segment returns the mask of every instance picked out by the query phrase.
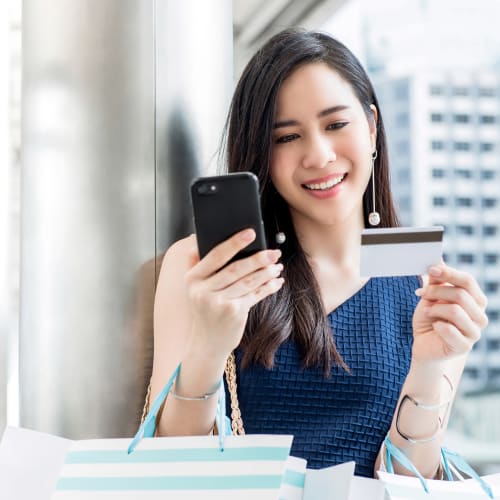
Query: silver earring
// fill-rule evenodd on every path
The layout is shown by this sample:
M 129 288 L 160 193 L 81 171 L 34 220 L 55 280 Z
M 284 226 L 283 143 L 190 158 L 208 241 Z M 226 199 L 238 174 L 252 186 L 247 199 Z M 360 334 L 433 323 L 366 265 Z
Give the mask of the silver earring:
M 278 231 L 275 236 L 275 240 L 278 245 L 284 244 L 286 240 L 286 236 L 284 232 L 280 231 Z
M 372 155 L 372 171 L 371 175 L 372 187 L 372 212 L 370 212 L 368 219 L 370 226 L 378 226 L 380 223 L 380 214 L 376 211 L 375 190 L 375 159 L 377 158 L 378 154 L 377 150 L 375 150 Z
M 275 235 L 275 240 L 278 245 L 285 243 L 286 239 L 286 234 L 282 231 L 279 230 L 279 227 L 278 222 L 276 216 L 275 219 L 277 231 Z

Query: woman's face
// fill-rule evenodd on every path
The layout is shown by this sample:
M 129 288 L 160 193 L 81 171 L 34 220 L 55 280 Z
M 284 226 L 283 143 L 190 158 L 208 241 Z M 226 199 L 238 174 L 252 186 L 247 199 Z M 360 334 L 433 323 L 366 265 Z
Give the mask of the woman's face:
M 274 121 L 272 154 L 270 175 L 276 189 L 288 203 L 295 226 L 310 223 L 333 225 L 353 219 L 363 225 L 362 198 L 370 178 L 371 170 L 371 156 L 375 148 L 377 110 L 373 107 L 374 119 L 368 118 L 348 83 L 324 63 L 311 63 L 298 68 L 283 83 L 278 95 L 276 116 Z

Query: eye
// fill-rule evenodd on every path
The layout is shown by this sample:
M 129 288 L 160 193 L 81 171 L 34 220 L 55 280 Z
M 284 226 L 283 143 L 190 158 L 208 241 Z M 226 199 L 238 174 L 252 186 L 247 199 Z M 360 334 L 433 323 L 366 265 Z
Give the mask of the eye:
M 294 140 L 300 136 L 297 134 L 286 134 L 288 135 L 281 136 L 277 138 L 275 142 L 278 144 L 281 144 L 293 141 Z
M 348 125 L 348 122 L 335 122 L 330 124 L 325 128 L 328 130 L 333 130 L 340 129 Z

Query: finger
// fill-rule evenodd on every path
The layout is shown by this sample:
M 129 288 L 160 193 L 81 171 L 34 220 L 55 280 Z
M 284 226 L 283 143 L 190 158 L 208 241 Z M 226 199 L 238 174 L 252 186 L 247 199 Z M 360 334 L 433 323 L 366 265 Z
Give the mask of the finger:
M 249 309 L 256 304 L 265 298 L 275 293 L 280 290 L 285 280 L 281 277 L 278 278 L 275 278 L 267 282 L 252 292 L 241 298 L 245 306 Z
M 265 250 L 254 254 L 246 258 L 237 260 L 213 275 L 207 281 L 207 286 L 212 290 L 222 290 L 243 279 L 258 270 L 276 264 L 281 254 L 281 250 Z M 245 293 L 247 293 L 252 290 L 246 290 Z
M 488 322 L 487 317 L 483 310 L 466 290 L 462 288 L 452 286 L 436 285 L 429 285 L 414 292 L 425 300 L 432 302 L 437 302 L 439 301 L 459 305 L 472 320 L 475 323 L 481 328 L 485 328 Z
M 226 265 L 238 252 L 246 247 L 255 239 L 256 235 L 255 231 L 252 229 L 247 229 L 237 233 L 216 246 L 202 258 L 197 266 L 192 271 L 192 277 L 202 279 L 212 275 L 214 273 Z
M 244 296 L 255 291 L 274 278 L 278 278 L 283 268 L 283 264 L 272 264 L 246 275 L 220 292 L 221 296 L 226 299 L 232 299 Z
M 458 329 L 465 337 L 469 338 L 472 342 L 476 342 L 480 337 L 480 329 L 471 319 L 459 305 L 455 304 L 448 304 L 436 303 L 426 308 L 426 315 L 432 320 L 437 320 L 449 323 Z
M 446 346 L 447 353 L 453 353 L 459 355 L 470 351 L 475 341 L 463 335 L 455 326 L 450 323 L 439 321 L 433 323 L 434 331 L 443 341 Z
M 437 266 L 433 266 L 429 268 L 429 284 L 445 283 L 449 283 L 453 285 L 467 290 L 479 306 L 486 309 L 487 299 L 475 279 L 468 273 L 460 271 L 445 264 L 442 263 Z

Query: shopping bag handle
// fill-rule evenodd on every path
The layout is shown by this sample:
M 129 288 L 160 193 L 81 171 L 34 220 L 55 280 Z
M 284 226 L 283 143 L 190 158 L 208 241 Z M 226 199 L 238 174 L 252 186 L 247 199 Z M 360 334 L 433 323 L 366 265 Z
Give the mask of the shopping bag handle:
M 156 419 L 162 405 L 171 389 L 171 388 L 181 369 L 181 364 L 179 364 L 171 376 L 163 389 L 156 398 L 150 408 L 148 413 L 143 422 L 140 426 L 131 443 L 128 449 L 128 454 L 132 453 L 143 437 L 153 437 L 156 429 Z M 221 452 L 224 451 L 224 438 L 226 434 L 225 401 L 225 392 L 223 379 L 220 380 L 216 420 L 219 433 L 219 447 Z

